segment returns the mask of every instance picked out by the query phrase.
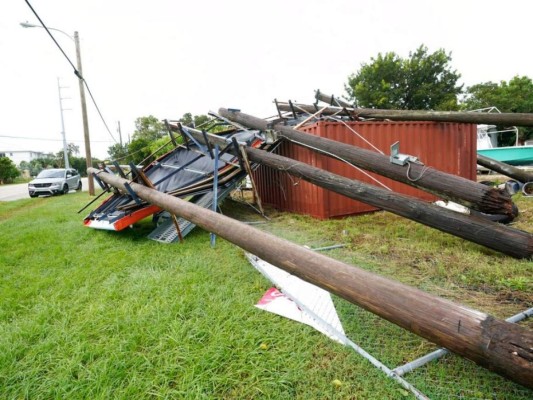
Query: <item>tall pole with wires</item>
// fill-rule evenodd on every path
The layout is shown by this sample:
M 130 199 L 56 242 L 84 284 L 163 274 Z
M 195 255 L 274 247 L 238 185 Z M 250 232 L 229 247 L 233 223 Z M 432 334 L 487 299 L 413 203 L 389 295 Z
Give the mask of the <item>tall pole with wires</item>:
M 90 143 L 89 129 L 86 104 L 84 83 L 83 78 L 81 58 L 81 53 L 79 39 L 79 35 L 76 30 L 74 33 L 74 38 L 76 50 L 77 66 L 80 96 L 82 115 L 84 135 L 85 148 L 86 160 L 86 165 L 87 169 L 92 168 L 92 161 Z M 94 188 L 94 181 L 92 175 L 88 173 L 88 187 L 89 195 L 93 196 L 95 195 Z
M 64 161 L 65 168 L 68 169 L 70 168 L 68 156 L 66 137 L 64 120 L 63 113 L 64 110 L 62 101 L 63 99 L 61 92 L 61 87 L 59 78 L 57 78 L 58 85 L 59 101 L 60 107 L 61 125 L 62 131 L 61 131 L 63 143 Z
M 75 75 L 78 77 L 82 115 L 86 156 L 86 164 L 87 168 L 92 168 L 92 161 L 87 111 L 85 96 L 85 86 L 87 84 L 83 77 L 82 70 L 80 45 L 79 40 L 79 35 L 77 31 L 74 32 L 74 37 L 59 29 L 46 27 L 29 2 L 26 0 L 26 2 L 41 24 L 42 25 L 37 25 L 26 22 L 20 23 L 21 26 L 25 28 L 44 28 L 70 64 L 74 70 Z M 74 41 L 76 49 L 77 64 L 76 68 L 51 33 L 50 30 L 53 30 L 62 33 Z M 89 173 L 88 178 L 88 187 L 89 195 L 94 196 L 94 182 L 93 178 Z M 95 103 L 97 110 L 109 133 L 110 133 L 109 129 L 103 118 L 99 109 Z M 94 102 L 90 89 L 87 87 Z

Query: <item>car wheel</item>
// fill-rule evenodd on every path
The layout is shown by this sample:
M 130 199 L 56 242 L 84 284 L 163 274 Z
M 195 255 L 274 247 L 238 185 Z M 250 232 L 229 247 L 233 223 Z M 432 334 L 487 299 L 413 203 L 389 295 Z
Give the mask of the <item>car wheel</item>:
M 82 190 L 82 184 L 81 180 L 80 180 L 76 189 L 76 191 L 78 191 Z
M 69 189 L 68 184 L 65 183 L 63 187 L 63 194 L 67 194 L 69 191 Z
M 29 193 L 29 196 L 32 198 L 34 198 L 38 196 L 36 193 Z

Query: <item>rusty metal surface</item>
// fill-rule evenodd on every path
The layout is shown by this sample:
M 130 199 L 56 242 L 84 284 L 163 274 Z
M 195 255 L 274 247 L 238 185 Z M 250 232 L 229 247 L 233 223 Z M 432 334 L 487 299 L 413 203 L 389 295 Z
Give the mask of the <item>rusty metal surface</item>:
M 390 144 L 400 141 L 400 152 L 418 157 L 425 165 L 472 180 L 476 179 L 476 125 L 468 124 L 428 122 L 349 122 L 349 126 L 386 155 L 390 155 Z M 259 193 L 263 202 L 281 210 L 310 215 L 321 219 L 344 216 L 372 211 L 376 208 L 331 192 L 303 181 L 298 181 L 281 172 L 261 166 L 254 172 Z M 278 154 L 292 158 L 346 177 L 379 186 L 376 182 L 350 165 L 291 143 L 285 143 L 278 148 Z M 300 128 L 304 132 L 375 151 L 372 147 L 343 124 L 338 122 L 320 122 Z M 428 201 L 437 200 L 435 196 L 401 183 L 374 174 L 370 174 L 386 186 L 396 192 L 416 197 Z

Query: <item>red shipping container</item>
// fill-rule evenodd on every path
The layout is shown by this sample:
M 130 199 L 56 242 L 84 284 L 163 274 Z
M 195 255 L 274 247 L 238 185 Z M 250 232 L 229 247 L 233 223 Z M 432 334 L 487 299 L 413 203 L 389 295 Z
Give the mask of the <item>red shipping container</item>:
M 390 146 L 397 141 L 400 143 L 400 153 L 414 156 L 427 166 L 472 180 L 476 180 L 476 125 L 470 124 L 427 122 L 327 122 L 323 121 L 300 128 L 301 131 L 314 135 L 375 151 L 381 150 L 385 155 L 390 156 Z M 264 166 L 259 166 L 254 175 L 262 202 L 281 210 L 309 215 L 322 219 L 345 216 L 377 210 L 377 208 L 345 197 L 291 176 Z M 394 191 L 428 201 L 436 201 L 436 197 L 428 193 L 375 174 L 361 171 L 348 164 L 299 145 L 286 142 L 277 149 L 276 153 L 349 178 L 379 186 L 384 185 Z M 373 181 L 372 177 L 381 183 Z

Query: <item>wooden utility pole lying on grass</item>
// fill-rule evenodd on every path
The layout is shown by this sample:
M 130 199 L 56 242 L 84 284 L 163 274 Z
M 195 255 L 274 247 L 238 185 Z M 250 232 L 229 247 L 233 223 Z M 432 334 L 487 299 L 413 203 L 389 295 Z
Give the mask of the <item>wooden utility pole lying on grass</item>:
M 529 233 L 500 224 L 481 217 L 463 214 L 430 204 L 410 196 L 392 192 L 376 186 L 349 179 L 295 160 L 252 148 L 246 148 L 250 160 L 284 172 L 355 200 L 360 201 L 437 229 L 479 244 L 517 258 L 533 258 L 533 235 Z
M 252 161 L 290 174 L 324 188 L 348 197 L 385 210 L 431 227 L 501 252 L 517 258 L 533 258 L 533 235 L 480 217 L 462 214 L 428 203 L 406 195 L 395 193 L 379 187 L 354 180 L 326 171 L 292 159 L 247 146 L 241 146 Z M 227 146 L 225 139 L 189 128 L 188 132 L 196 138 L 200 143 L 204 143 L 206 139 L 213 145 Z M 171 129 L 176 127 L 169 125 Z
M 96 174 L 106 183 L 126 192 L 125 183 L 142 199 L 190 221 L 208 231 L 214 233 L 282 269 L 343 298 L 408 330 L 529 388 L 533 388 L 533 332 L 518 325 L 499 320 L 489 315 L 449 301 L 330 258 L 239 222 L 182 200 L 90 167 L 87 172 Z
M 400 121 L 425 121 L 446 122 L 501 125 L 508 126 L 533 126 L 533 113 L 493 113 L 471 112 L 438 111 L 420 110 L 387 110 L 379 109 L 357 108 L 330 106 L 324 109 L 319 106 L 292 103 L 296 110 L 302 110 L 311 114 L 315 113 L 320 109 L 322 115 L 332 115 L 336 114 L 343 115 L 347 114 L 353 117 L 385 119 Z M 278 103 L 278 106 L 281 111 L 292 111 L 291 105 L 284 103 Z M 330 103 L 330 97 L 326 102 Z
M 491 158 L 478 154 L 477 157 L 477 162 L 478 164 L 496 172 L 500 173 L 523 183 L 533 182 L 533 173 L 526 171 L 520 169 L 508 164 L 500 162 Z
M 274 129 L 282 137 L 299 144 L 309 146 L 329 156 L 333 154 L 361 168 L 426 191 L 446 200 L 450 200 L 481 212 L 489 214 L 500 214 L 509 216 L 513 218 L 516 216 L 516 209 L 509 194 L 505 191 L 483 185 L 455 175 L 445 173 L 436 169 L 410 162 L 411 176 L 420 177 L 415 180 L 409 178 L 407 171 L 408 165 L 403 166 L 391 163 L 389 156 L 383 155 L 376 152 L 328 139 L 311 135 L 301 132 L 279 123 L 271 127 L 265 120 L 236 111 L 230 111 L 221 107 L 219 114 L 223 117 L 253 129 L 265 130 Z

